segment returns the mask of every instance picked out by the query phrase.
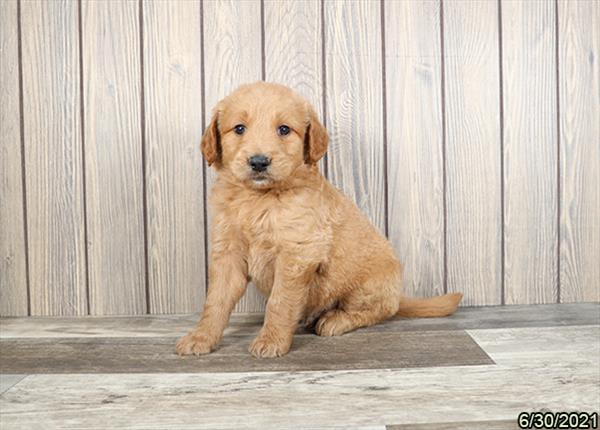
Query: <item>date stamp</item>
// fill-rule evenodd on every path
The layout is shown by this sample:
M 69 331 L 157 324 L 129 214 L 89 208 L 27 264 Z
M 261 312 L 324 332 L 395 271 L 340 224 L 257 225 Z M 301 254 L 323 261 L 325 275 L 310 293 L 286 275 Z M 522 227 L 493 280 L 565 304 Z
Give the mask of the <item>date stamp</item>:
M 586 412 L 521 412 L 518 417 L 518 425 L 520 429 L 598 429 L 599 414 L 596 412 L 592 413 Z

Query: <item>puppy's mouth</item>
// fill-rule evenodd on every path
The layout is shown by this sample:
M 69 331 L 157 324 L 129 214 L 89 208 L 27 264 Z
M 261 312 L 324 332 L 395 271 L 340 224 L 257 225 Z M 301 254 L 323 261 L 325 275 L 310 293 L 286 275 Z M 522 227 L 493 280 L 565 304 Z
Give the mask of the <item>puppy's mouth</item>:
M 273 182 L 272 178 L 268 173 L 264 172 L 259 172 L 261 173 L 253 173 L 249 175 L 249 181 L 255 186 L 264 186 L 269 184 Z

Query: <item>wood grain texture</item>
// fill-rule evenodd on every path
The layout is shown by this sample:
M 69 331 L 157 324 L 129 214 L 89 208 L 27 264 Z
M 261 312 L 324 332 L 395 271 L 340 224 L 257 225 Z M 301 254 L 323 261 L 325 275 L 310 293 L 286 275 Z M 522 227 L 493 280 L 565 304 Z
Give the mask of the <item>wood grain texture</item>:
M 329 179 L 356 203 L 382 233 L 386 231 L 385 184 L 382 84 L 381 6 L 379 2 L 336 2 L 325 2 L 325 34 L 327 123 L 331 139 L 327 158 Z
M 82 26 L 79 28 L 79 1 L 21 1 L 23 104 L 19 106 L 18 0 L 0 1 L 0 96 L 0 315 L 40 315 L 107 314 L 128 314 L 199 311 L 204 296 L 206 228 L 210 231 L 211 217 L 204 205 L 215 178 L 211 168 L 203 175 L 197 141 L 215 103 L 239 85 L 263 78 L 293 86 L 315 106 L 330 130 L 329 177 L 389 236 L 405 266 L 405 293 L 425 297 L 443 292 L 445 273 L 448 291 L 465 291 L 464 305 L 565 302 L 600 301 L 600 5 L 596 0 L 508 1 L 483 0 L 423 1 L 280 1 L 276 0 L 110 1 L 81 0 Z M 251 284 L 236 312 L 263 312 L 264 300 Z M 24 110 L 22 137 L 19 110 Z
M 508 366 L 536 362 L 540 364 L 549 363 L 566 363 L 571 361 L 591 359 L 592 363 L 600 363 L 600 326 L 596 325 L 588 326 L 552 327 L 524 328 L 493 329 L 485 330 L 469 330 L 468 332 L 498 365 Z M 600 366 L 593 368 L 597 376 L 596 381 L 600 392 L 600 386 L 597 382 L 600 377 Z M 526 345 L 524 339 L 528 340 Z
M 567 304 L 523 305 L 462 308 L 455 314 L 446 318 L 394 319 L 358 331 L 371 333 L 384 332 L 468 330 L 478 329 L 537 327 L 585 325 L 600 325 L 600 303 L 573 303 Z M 176 337 L 184 335 L 197 320 L 197 314 L 186 315 L 147 315 L 124 317 L 120 316 L 79 318 L 71 317 L 5 318 L 0 320 L 0 339 L 29 338 L 140 337 Z M 258 332 L 263 322 L 263 315 L 256 313 L 250 314 L 233 314 L 224 335 L 226 337 Z M 306 334 L 310 333 L 303 327 L 299 327 L 296 334 Z
M 390 425 L 386 426 L 386 430 L 472 430 L 515 430 L 519 429 L 518 423 L 516 419 L 510 420 L 477 421 L 448 422 L 416 424 L 394 425 Z
M 388 140 L 388 165 L 389 237 L 404 267 L 404 293 L 413 296 L 430 296 L 444 294 L 444 270 L 443 137 L 441 78 L 440 5 L 438 1 L 430 2 L 388 2 L 385 6 L 386 76 Z
M 595 410 L 600 391 L 596 382 L 597 374 L 588 359 L 587 367 L 578 362 L 556 363 L 542 369 L 540 365 L 507 366 L 465 366 L 416 369 L 309 372 L 216 373 L 210 374 L 111 374 L 31 375 L 5 393 L 0 400 L 3 411 L 0 419 L 3 429 L 34 428 L 41 422 L 64 422 L 63 428 L 99 429 L 98 422 L 115 429 L 231 429 L 250 428 L 270 430 L 281 429 L 356 429 L 365 424 L 498 420 L 514 420 L 527 404 L 530 410 Z
M 560 256 L 561 302 L 600 301 L 600 3 L 596 1 L 567 1 L 559 0 L 558 5 L 559 35 L 559 46 L 560 150 L 560 186 L 561 192 L 560 211 Z
M 22 380 L 28 375 L 10 374 L 0 374 L 0 395 L 2 394 Z
M 557 122 L 555 32 L 555 6 L 553 2 L 519 2 L 502 2 L 504 133 L 503 155 L 504 159 L 504 182 L 505 300 L 506 304 L 525 303 L 552 303 L 557 301 L 557 189 Z
M 123 1 L 102 2 L 84 1 L 82 5 L 83 25 L 85 140 L 90 308 L 90 314 L 137 314 L 146 312 L 144 246 L 142 141 L 141 136 L 141 92 L 139 7 L 137 2 Z
M 291 87 L 307 99 L 320 117 L 323 111 L 322 30 L 321 9 L 319 1 L 311 1 L 282 2 L 278 0 L 265 0 L 264 5 L 265 80 L 269 82 L 276 82 Z M 318 162 L 319 169 L 325 174 L 324 158 Z
M 452 292 L 460 291 L 465 294 L 463 305 L 501 304 L 501 228 L 500 121 L 498 27 L 498 6 L 496 1 L 482 1 L 458 0 L 444 3 L 445 85 L 447 136 L 446 145 L 447 203 L 446 211 L 447 223 L 447 289 Z
M 600 334 L 597 327 L 534 328 L 509 331 L 481 330 L 474 335 L 483 349 L 494 347 L 504 363 L 493 365 L 436 367 L 430 368 L 334 371 L 154 374 L 96 374 L 30 375 L 0 397 L 0 425 L 4 428 L 36 428 L 40 422 L 59 422 L 70 428 L 98 428 L 98 423 L 112 428 L 211 429 L 230 429 L 249 428 L 272 429 L 359 428 L 367 424 L 373 425 L 503 420 L 514 420 L 525 404 L 529 410 L 598 410 L 600 350 L 591 347 Z
M 26 248 L 24 226 L 24 209 L 23 205 L 24 193 L 22 185 L 22 174 L 19 85 L 18 50 L 18 16 L 16 0 L 0 2 L 0 65 L 0 97 L 2 101 L 0 105 L 0 269 L 0 316 L 20 316 L 28 314 L 26 259 Z
M 83 173 L 80 108 L 81 110 L 78 3 L 66 1 L 50 2 L 22 2 L 23 95 L 25 158 L 29 254 L 31 315 L 85 315 L 87 311 L 84 224 Z
M 261 62 L 261 5 L 260 0 L 237 1 L 233 0 L 219 0 L 203 2 L 204 43 L 205 73 L 204 80 L 205 92 L 205 125 L 209 123 L 212 110 L 219 100 L 226 96 L 240 85 L 260 80 L 262 67 Z M 258 312 L 264 310 L 264 299 L 251 283 L 246 293 L 236 307 L 235 312 Z M 216 176 L 213 169 L 207 167 L 207 191 L 209 195 Z M 209 233 L 211 226 L 210 206 L 207 224 Z
M 202 161 L 199 145 L 202 136 L 201 75 L 201 21 L 199 1 L 181 2 L 154 1 L 143 3 L 144 23 L 144 74 L 146 147 L 148 259 L 150 313 L 177 313 L 197 311 L 201 307 L 205 293 L 204 207 Z
M 411 368 L 418 367 L 485 365 L 494 363 L 464 331 L 424 332 L 393 332 L 379 333 L 376 338 L 366 333 L 355 333 L 340 337 L 325 338 L 314 335 L 295 336 L 293 349 L 286 356 L 273 359 L 256 359 L 251 357 L 247 349 L 255 335 L 238 336 L 225 338 L 215 352 L 204 356 L 179 357 L 174 350 L 176 338 L 117 338 L 1 340 L 3 353 L 0 357 L 0 372 L 26 374 L 51 373 L 186 373 L 209 372 L 289 371 Z

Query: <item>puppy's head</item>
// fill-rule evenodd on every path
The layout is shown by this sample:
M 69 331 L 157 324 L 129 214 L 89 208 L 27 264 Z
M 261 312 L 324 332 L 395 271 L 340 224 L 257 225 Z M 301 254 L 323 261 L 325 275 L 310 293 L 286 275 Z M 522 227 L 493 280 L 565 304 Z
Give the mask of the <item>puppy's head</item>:
M 238 181 L 249 187 L 261 189 L 270 188 L 294 175 L 298 168 L 304 165 L 314 165 L 324 154 L 327 148 L 328 138 L 327 131 L 319 121 L 316 114 L 310 104 L 290 89 L 281 85 L 261 82 L 244 85 L 219 102 L 213 111 L 212 119 L 202 138 L 201 149 L 208 164 L 213 165 L 218 170 L 226 170 Z

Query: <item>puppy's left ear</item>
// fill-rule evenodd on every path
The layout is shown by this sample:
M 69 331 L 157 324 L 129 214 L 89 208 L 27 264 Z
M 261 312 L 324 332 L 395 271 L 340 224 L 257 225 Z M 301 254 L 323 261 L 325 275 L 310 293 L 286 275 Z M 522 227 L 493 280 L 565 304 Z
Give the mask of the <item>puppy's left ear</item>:
M 316 113 L 312 107 L 308 106 L 308 122 L 304 140 L 304 156 L 306 164 L 315 164 L 320 159 L 321 159 L 326 152 L 329 140 L 328 134 L 326 129 L 319 120 Z
M 202 137 L 201 144 L 201 151 L 206 160 L 208 165 L 210 166 L 214 163 L 220 161 L 220 156 L 221 152 L 220 143 L 219 118 L 219 109 L 214 109 L 211 120 Z

